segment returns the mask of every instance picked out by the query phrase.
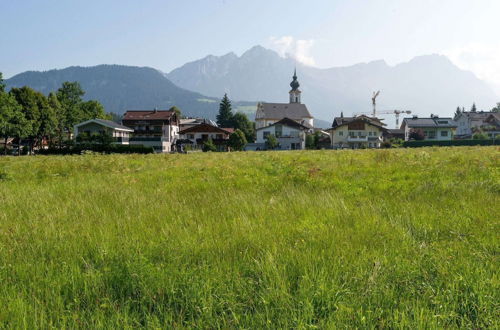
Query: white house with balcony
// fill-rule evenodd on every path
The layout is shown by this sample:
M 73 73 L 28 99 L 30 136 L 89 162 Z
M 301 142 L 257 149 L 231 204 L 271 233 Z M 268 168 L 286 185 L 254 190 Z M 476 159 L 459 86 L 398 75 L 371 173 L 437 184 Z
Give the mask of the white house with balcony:
M 300 124 L 289 118 L 284 118 L 266 127 L 257 128 L 256 133 L 256 142 L 253 149 L 265 149 L 265 143 L 268 135 L 274 135 L 278 142 L 278 146 L 277 150 L 298 150 L 305 149 L 305 143 L 306 135 L 311 129 L 304 125 Z
M 100 135 L 104 134 L 109 136 L 113 138 L 113 144 L 119 144 L 128 145 L 130 136 L 134 131 L 134 130 L 130 128 L 109 120 L 99 119 L 91 119 L 78 124 L 74 126 L 74 130 L 73 137 L 76 139 L 84 135 L 88 138 L 95 135 Z
M 405 133 L 405 141 L 409 141 L 411 138 L 411 133 L 414 129 L 422 132 L 424 136 L 424 140 L 439 141 L 443 141 L 452 140 L 454 136 L 457 127 L 457 123 L 451 118 L 441 118 L 435 115 L 431 115 L 431 117 L 427 118 L 419 118 L 418 116 L 414 116 L 411 118 L 405 118 L 402 123 L 401 128 Z
M 351 148 L 349 149 L 368 148 L 380 148 L 384 134 L 387 130 L 384 123 L 383 123 L 377 118 L 368 117 L 363 115 L 355 117 L 345 117 L 342 115 L 339 117 L 335 117 L 331 128 L 326 131 L 330 134 L 332 148 L 336 149 Z
M 130 138 L 130 144 L 135 144 L 139 145 L 150 146 L 154 148 L 155 152 L 170 152 L 175 150 L 175 143 L 178 138 L 179 126 L 179 120 L 175 111 L 165 110 L 158 110 L 130 110 L 125 112 L 122 120 L 122 124 L 133 129 L 134 131 Z
M 456 138 L 463 139 L 472 138 L 474 133 L 484 133 L 491 139 L 500 137 L 500 113 L 479 111 L 477 112 L 472 111 L 468 112 L 464 111 L 456 115 L 454 119 L 457 125 L 455 136 Z

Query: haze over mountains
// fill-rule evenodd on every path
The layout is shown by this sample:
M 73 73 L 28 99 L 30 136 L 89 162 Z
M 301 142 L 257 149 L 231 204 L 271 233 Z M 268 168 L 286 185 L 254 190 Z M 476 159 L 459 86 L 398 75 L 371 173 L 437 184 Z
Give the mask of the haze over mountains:
M 437 114 L 442 115 L 452 115 L 457 106 L 470 107 L 475 101 L 479 109 L 490 109 L 499 99 L 487 84 L 475 77 L 472 73 L 461 70 L 445 57 L 438 55 L 419 56 L 406 63 L 390 66 L 383 61 L 377 61 L 345 67 L 322 69 L 298 65 L 297 72 L 303 93 L 302 99 L 316 117 L 329 120 L 343 111 L 345 115 L 355 112 L 371 111 L 371 96 L 373 91 L 383 91 L 378 100 L 379 110 L 407 109 L 421 115 Z M 281 57 L 275 52 L 257 45 L 239 57 L 232 53 L 222 56 L 208 56 L 203 59 L 188 63 L 166 75 L 171 81 L 181 87 L 208 95 L 219 95 L 226 92 L 234 99 L 245 100 L 261 100 L 279 102 L 287 102 L 289 86 L 295 63 L 293 59 Z
M 8 87 L 29 86 L 44 93 L 55 90 L 65 81 L 79 81 L 86 93 L 85 98 L 99 100 L 106 110 L 120 114 L 129 109 L 150 109 L 155 107 L 163 109 L 176 105 L 187 115 L 215 118 L 220 98 L 227 92 L 237 108 L 248 112 L 255 108 L 257 101 L 278 102 L 288 102 L 289 84 L 296 64 L 293 59 L 280 57 L 275 51 L 256 46 L 239 56 L 232 53 L 222 56 L 208 56 L 200 60 L 188 63 L 166 74 L 152 68 L 111 65 L 101 65 L 93 67 L 70 67 L 65 69 L 42 72 L 27 71 L 6 80 Z M 382 90 L 377 104 L 379 110 L 392 110 L 396 109 L 411 110 L 416 114 L 428 116 L 432 113 L 450 117 L 458 106 L 470 107 L 474 101 L 479 109 L 490 109 L 500 99 L 486 83 L 475 77 L 472 73 L 461 70 L 445 57 L 438 55 L 419 56 L 406 63 L 389 66 L 383 60 L 343 67 L 322 69 L 297 64 L 297 72 L 303 93 L 302 100 L 316 118 L 326 120 L 320 126 L 326 127 L 342 110 L 345 116 L 354 113 L 371 111 L 371 96 L 373 91 Z

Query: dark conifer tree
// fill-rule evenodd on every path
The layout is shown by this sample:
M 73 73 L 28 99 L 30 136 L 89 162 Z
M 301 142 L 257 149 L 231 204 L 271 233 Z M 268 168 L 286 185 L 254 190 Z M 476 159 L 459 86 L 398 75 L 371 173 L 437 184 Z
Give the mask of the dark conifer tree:
M 221 101 L 219 109 L 219 112 L 216 118 L 217 120 L 217 124 L 221 127 L 231 127 L 233 124 L 233 115 L 232 110 L 231 103 L 227 95 L 228 94 L 225 94 Z

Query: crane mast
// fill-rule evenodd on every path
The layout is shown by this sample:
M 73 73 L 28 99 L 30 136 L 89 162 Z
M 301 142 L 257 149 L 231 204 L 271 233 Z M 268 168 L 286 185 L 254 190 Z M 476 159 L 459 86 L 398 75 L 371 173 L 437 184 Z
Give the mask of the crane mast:
M 379 96 L 380 92 L 381 91 L 376 91 L 378 92 L 373 92 L 372 100 L 373 110 L 373 117 L 376 117 L 376 98 Z

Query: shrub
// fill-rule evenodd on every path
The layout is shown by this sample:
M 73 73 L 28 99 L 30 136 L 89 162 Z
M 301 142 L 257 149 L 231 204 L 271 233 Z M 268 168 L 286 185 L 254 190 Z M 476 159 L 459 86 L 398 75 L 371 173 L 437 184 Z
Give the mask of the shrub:
M 409 133 L 409 137 L 411 140 L 420 141 L 425 139 L 425 135 L 422 129 L 411 129 Z
M 142 145 L 101 145 L 75 145 L 77 146 L 70 147 L 60 148 L 62 149 L 55 148 L 43 149 L 38 151 L 38 154 L 43 155 L 70 155 L 81 154 L 87 151 L 109 154 L 117 153 L 120 154 L 129 154 L 133 153 L 138 154 L 149 154 L 154 153 L 153 147 L 146 147 Z
M 500 145 L 500 140 L 486 139 L 487 140 L 481 139 L 483 140 L 460 140 L 438 141 L 432 141 L 428 140 L 424 141 L 407 141 L 403 143 L 403 147 L 416 147 L 439 146 L 481 146 Z
M 267 149 L 272 150 L 276 149 L 279 145 L 279 143 L 275 136 L 272 134 L 270 134 L 265 137 L 265 144 Z
M 228 145 L 232 150 L 237 151 L 242 151 L 247 143 L 247 140 L 242 130 L 236 129 L 230 136 L 228 143 Z
M 203 147 L 202 148 L 203 152 L 215 152 L 217 149 L 211 138 L 208 139 L 208 140 L 203 143 Z

